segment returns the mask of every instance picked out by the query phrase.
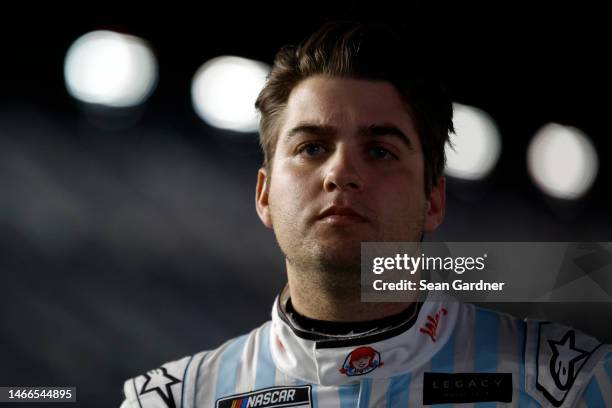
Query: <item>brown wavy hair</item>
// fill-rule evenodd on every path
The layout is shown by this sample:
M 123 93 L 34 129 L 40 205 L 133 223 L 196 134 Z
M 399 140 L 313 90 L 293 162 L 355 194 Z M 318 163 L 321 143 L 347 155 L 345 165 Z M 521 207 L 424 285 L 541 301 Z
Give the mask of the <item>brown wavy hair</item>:
M 265 86 L 259 94 L 255 106 L 261 115 L 259 128 L 260 144 L 264 154 L 263 167 L 270 172 L 281 124 L 281 117 L 291 92 L 297 84 L 309 77 L 317 75 L 387 81 L 394 85 L 406 102 L 407 111 L 413 118 L 422 146 L 425 165 L 425 189 L 428 196 L 445 167 L 445 145 L 449 140 L 449 133 L 454 132 L 452 120 L 452 101 L 436 75 L 432 65 L 420 42 L 398 28 L 383 24 L 339 21 L 327 23 L 297 46 L 283 46 L 277 54 Z

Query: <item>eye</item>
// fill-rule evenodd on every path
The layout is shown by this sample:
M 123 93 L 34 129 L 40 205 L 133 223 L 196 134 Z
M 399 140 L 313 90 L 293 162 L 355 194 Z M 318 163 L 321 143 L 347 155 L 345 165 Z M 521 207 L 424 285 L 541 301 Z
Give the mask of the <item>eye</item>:
M 325 148 L 322 144 L 318 143 L 306 143 L 298 147 L 298 153 L 300 154 L 304 154 L 307 156 L 313 157 L 318 156 L 324 153 L 325 153 L 326 149 Z
M 389 160 L 395 158 L 395 154 L 394 156 L 389 150 L 379 146 L 369 147 L 368 151 L 371 157 L 375 159 L 382 160 Z

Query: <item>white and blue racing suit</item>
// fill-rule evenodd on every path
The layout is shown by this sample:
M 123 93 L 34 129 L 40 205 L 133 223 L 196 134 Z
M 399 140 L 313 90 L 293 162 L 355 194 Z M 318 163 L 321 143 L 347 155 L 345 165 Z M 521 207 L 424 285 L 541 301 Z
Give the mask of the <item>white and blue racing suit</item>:
M 246 335 L 228 341 L 217 349 L 203 352 L 171 362 L 125 382 L 122 408 L 179 407 L 207 407 L 228 408 L 251 407 L 328 407 L 332 408 L 379 407 L 418 407 L 430 405 L 444 407 L 612 407 L 612 347 L 571 328 L 548 322 L 521 320 L 508 315 L 459 302 L 446 295 L 431 295 L 415 309 L 414 317 L 396 325 L 372 332 L 339 336 L 324 336 L 299 328 L 285 309 L 289 291 L 285 289 L 274 303 L 271 320 Z

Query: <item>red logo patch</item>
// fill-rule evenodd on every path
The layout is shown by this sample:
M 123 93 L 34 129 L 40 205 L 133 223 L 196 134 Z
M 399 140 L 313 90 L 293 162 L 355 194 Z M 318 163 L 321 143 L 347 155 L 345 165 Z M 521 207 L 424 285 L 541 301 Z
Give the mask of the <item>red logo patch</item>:
M 381 360 L 380 353 L 371 347 L 358 347 L 349 354 L 346 358 L 341 369 L 339 371 L 343 374 L 350 376 L 364 375 L 383 365 Z
M 441 316 L 446 316 L 448 312 L 443 306 L 434 316 L 428 315 L 427 318 L 428 322 L 425 323 L 425 327 L 420 328 L 420 332 L 430 336 L 431 340 L 436 343 L 437 339 L 437 330 L 440 320 Z

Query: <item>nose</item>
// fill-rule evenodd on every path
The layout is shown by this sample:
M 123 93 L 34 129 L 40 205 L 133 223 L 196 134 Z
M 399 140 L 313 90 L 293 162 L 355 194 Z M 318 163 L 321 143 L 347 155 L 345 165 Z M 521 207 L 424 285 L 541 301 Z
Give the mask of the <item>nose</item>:
M 354 153 L 347 146 L 343 147 L 338 147 L 330 159 L 326 171 L 323 183 L 324 191 L 331 192 L 337 189 L 343 191 L 357 191 L 363 189 L 363 181 L 357 165 L 358 158 L 354 157 Z

